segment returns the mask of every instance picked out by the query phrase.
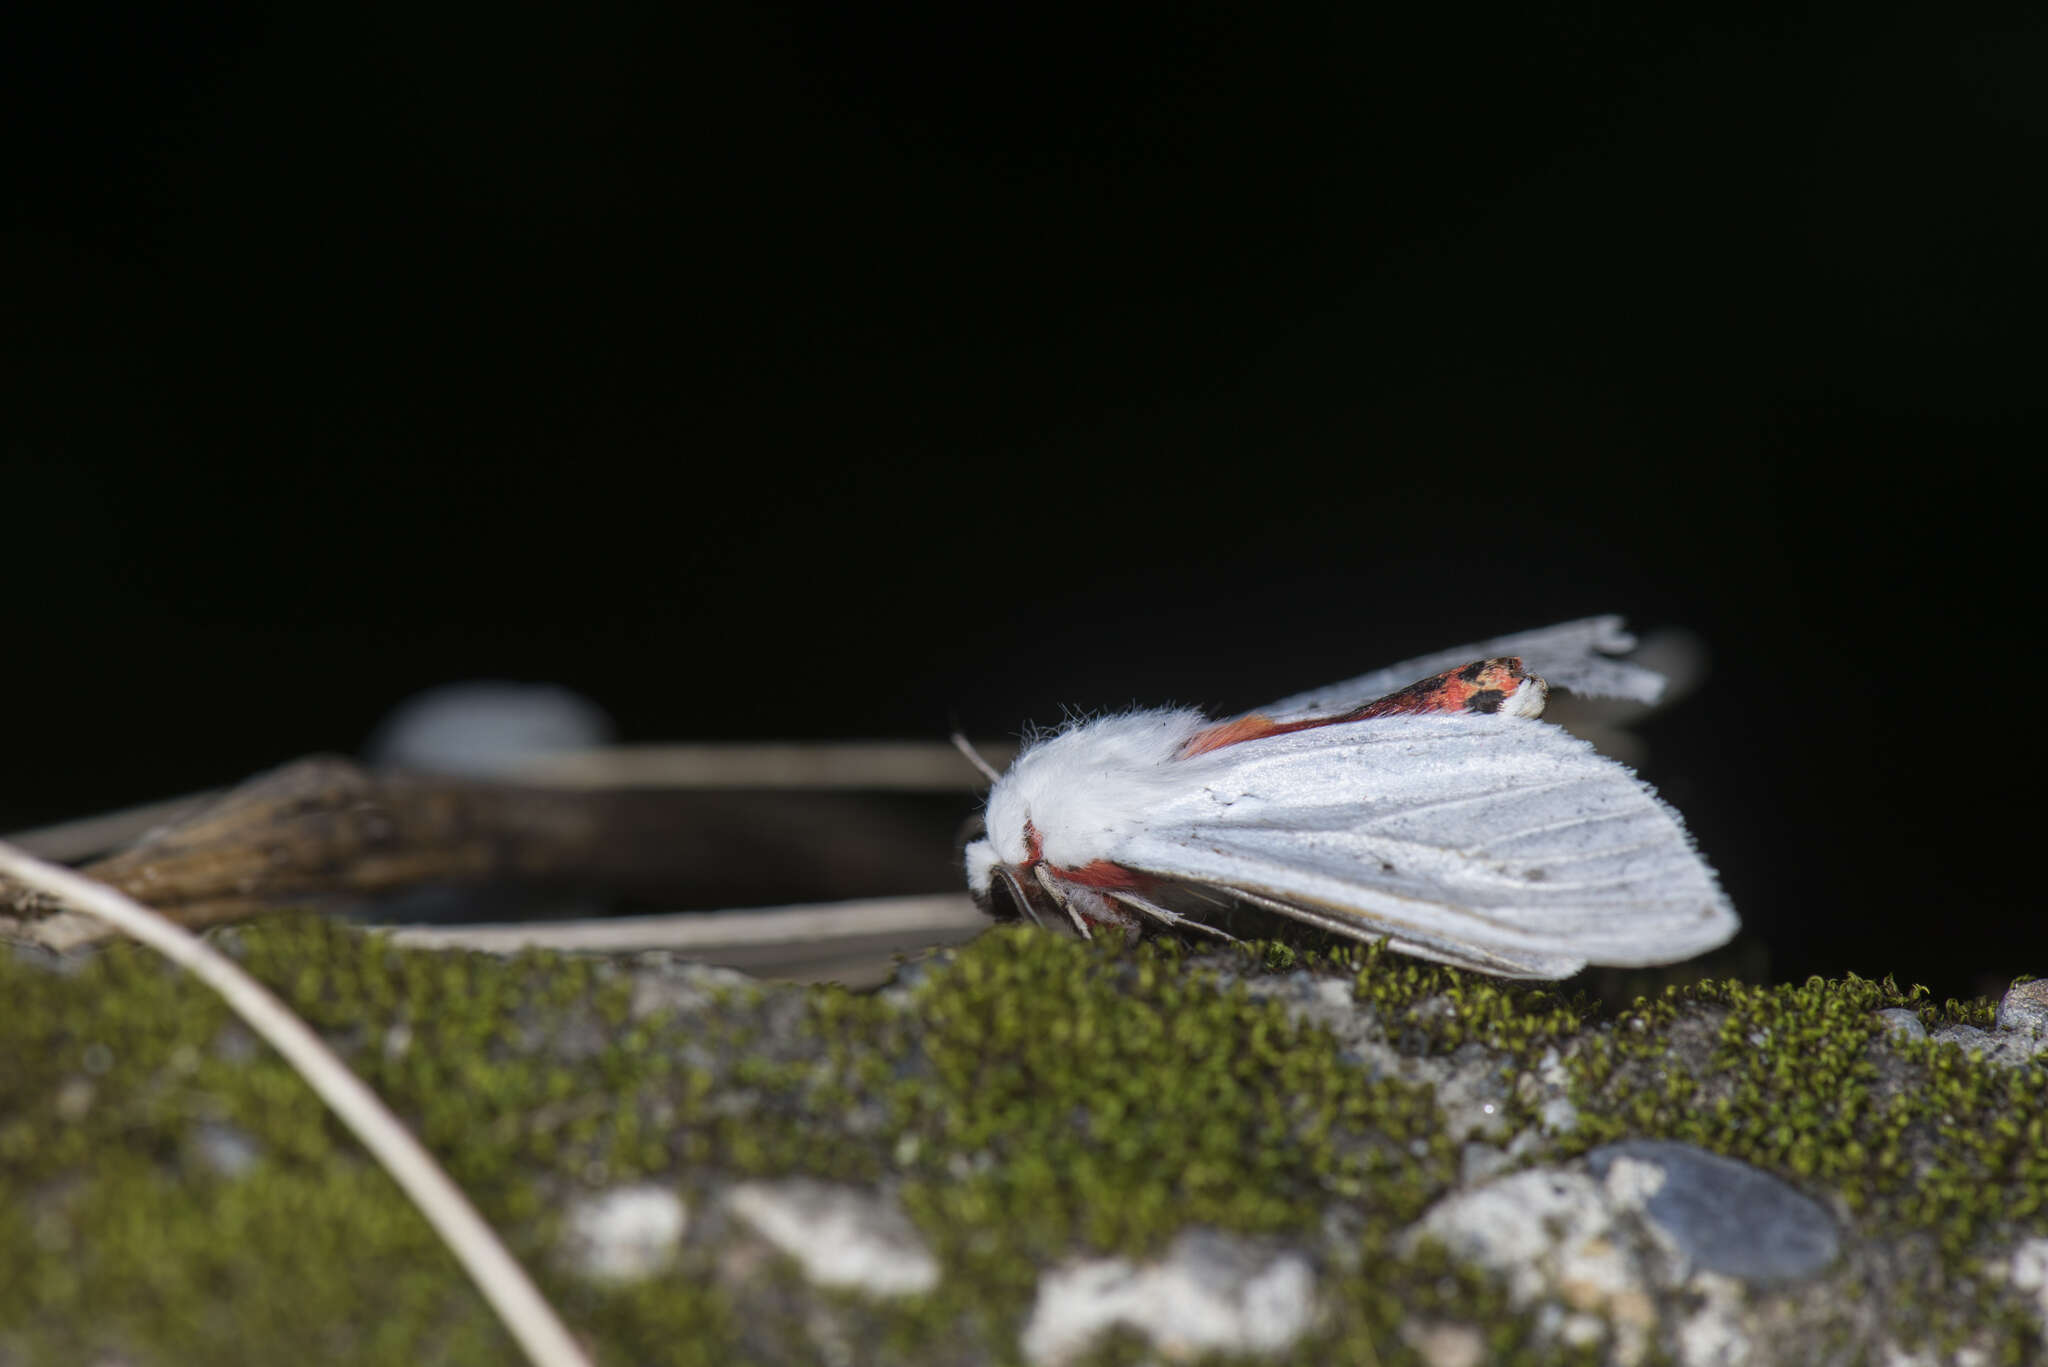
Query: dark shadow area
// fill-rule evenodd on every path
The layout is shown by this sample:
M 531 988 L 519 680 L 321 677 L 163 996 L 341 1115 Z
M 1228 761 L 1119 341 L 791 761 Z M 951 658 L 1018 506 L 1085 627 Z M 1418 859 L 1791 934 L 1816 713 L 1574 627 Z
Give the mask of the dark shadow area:
M 470 22 L 379 6 L 339 15 L 240 7 L 62 14 L 0 56 L 17 151 L 0 226 L 0 577 L 9 605 L 1 830 L 231 782 L 302 753 L 355 748 L 400 697 L 450 678 L 556 679 L 601 702 L 629 739 L 1000 735 L 1077 710 L 1173 701 L 1233 710 L 1454 642 L 1605 610 L 1695 630 L 1712 653 L 1702 690 L 1647 726 L 1646 774 L 1687 816 L 1778 978 L 1889 971 L 1960 996 L 2048 966 L 2036 880 L 2031 473 L 2042 447 L 2038 163 L 2048 25 L 2017 7 L 2004 20 L 1867 7 L 1721 13 L 1337 8 L 1289 17 L 1175 6 L 1076 23 L 1033 11 L 728 5 L 648 15 L 505 9 Z

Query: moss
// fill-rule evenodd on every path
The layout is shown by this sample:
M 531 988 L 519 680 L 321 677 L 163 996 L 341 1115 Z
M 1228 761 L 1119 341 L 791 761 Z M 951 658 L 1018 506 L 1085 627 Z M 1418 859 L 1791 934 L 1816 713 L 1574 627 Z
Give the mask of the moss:
M 1172 946 L 1148 944 L 1133 953 L 1008 930 L 986 937 L 915 991 L 909 1013 L 925 1043 L 916 1070 L 893 1089 L 893 1126 L 905 1153 L 903 1199 L 958 1281 L 973 1286 L 995 1314 L 1014 1318 L 1033 1292 L 1038 1267 L 1080 1250 L 1143 1256 L 1191 1224 L 1254 1233 L 1312 1233 L 1329 1203 L 1344 1202 L 1357 1210 L 1376 1239 L 1413 1219 L 1451 1180 L 1454 1159 L 1427 1089 L 1392 1080 L 1374 1082 L 1344 1062 L 1327 1033 L 1294 1024 L 1282 1007 L 1188 974 Z
M 1171 944 L 1086 944 L 1010 929 L 930 957 L 890 993 L 735 987 L 658 1014 L 635 1014 L 633 973 L 607 961 L 408 952 L 323 920 L 284 917 L 216 937 L 328 1038 L 413 1127 L 607 1360 L 680 1363 L 802 1357 L 809 1314 L 825 1314 L 857 1358 L 942 1359 L 976 1339 L 1011 1354 L 1042 1266 L 1076 1256 L 1147 1256 L 1192 1224 L 1325 1249 L 1331 1320 L 1297 1350 L 1300 1361 L 1413 1361 L 1396 1329 L 1407 1316 L 1486 1326 L 1489 1361 L 1556 1361 L 1492 1280 L 1428 1251 L 1397 1257 L 1391 1237 L 1451 1184 L 1456 1165 L 1429 1087 L 1361 1069 L 1325 1029 L 1298 1021 L 1256 980 L 1294 973 L 1345 979 L 1403 1053 L 1489 1053 L 1512 1076 L 1555 1049 L 1569 1071 L 1581 1128 L 1539 1159 L 1625 1135 L 1680 1137 L 1843 1192 L 1863 1237 L 1913 1237 L 1929 1248 L 1894 1316 L 1930 1341 L 1970 1331 L 1954 1288 L 1984 1288 L 1970 1303 L 2012 1344 L 2029 1340 L 1971 1261 L 2013 1226 L 2048 1229 L 2048 1091 L 2039 1069 L 1990 1069 L 1950 1045 L 1891 1046 L 1874 1011 L 1908 1004 L 1931 1022 L 1987 1023 L 1986 1003 L 1933 1005 L 1884 983 L 1696 984 L 1610 1012 L 1591 999 L 1419 965 L 1372 947 L 1312 953 L 1261 945 L 1197 960 Z M 0 1265 L 27 1270 L 0 1285 L 0 1362 L 80 1360 L 500 1361 L 512 1349 L 426 1226 L 309 1091 L 206 992 L 142 951 L 118 946 L 63 974 L 0 956 L 0 1203 Z M 565 1198 L 634 1178 L 674 1183 L 700 1218 L 726 1180 L 797 1173 L 893 1188 L 947 1272 L 931 1297 L 880 1305 L 804 1291 L 792 1270 L 730 1282 L 714 1220 L 697 1219 L 674 1274 L 626 1288 L 600 1288 L 561 1271 L 553 1255 Z M 207 1158 L 206 1131 L 248 1136 L 256 1161 L 237 1177 Z M 1109 1340 L 1099 1359 L 1126 1360 L 1137 1345 Z
M 0 1359 L 35 1363 L 113 1358 L 142 1361 L 250 1361 L 251 1344 L 284 1345 L 319 1360 L 398 1363 L 434 1356 L 482 1361 L 514 1350 L 461 1280 L 452 1259 L 383 1173 L 333 1141 L 333 1124 L 316 1098 L 272 1056 L 251 1046 L 213 995 L 139 950 L 123 947 L 98 956 L 67 977 L 0 960 L 7 1066 L 0 1069 L 0 1262 L 13 1271 L 0 1282 Z M 260 1137 L 255 1171 L 238 1179 L 211 1171 L 195 1135 L 208 1124 Z
M 1580 1123 L 1560 1152 L 1571 1153 L 1626 1136 L 1675 1139 L 1735 1157 L 1834 1195 L 1854 1217 L 1850 1243 L 1893 1249 L 1898 1281 L 1888 1299 L 1892 1330 L 1904 1341 L 1951 1351 L 1966 1334 L 1991 1328 L 2017 1352 L 2039 1343 L 2027 1318 L 1976 1266 L 1978 1257 L 2022 1234 L 2048 1234 L 2048 1067 L 1996 1067 L 1952 1042 L 1894 1040 L 1877 1011 L 1920 1004 L 1925 992 L 1851 978 L 1767 987 L 1711 981 L 1646 1000 L 1575 1043 L 1567 1059 Z M 1989 1023 L 1995 1003 L 1951 1003 L 1917 1008 L 1928 1025 Z
M 0 1049 L 0 1263 L 21 1273 L 0 1281 L 0 1361 L 330 1361 L 358 1363 L 513 1360 L 515 1349 L 425 1222 L 298 1077 L 231 1019 L 216 997 L 144 951 L 119 945 L 60 975 L 0 956 Z M 294 918 L 222 935 L 219 941 L 326 1036 L 411 1125 L 545 1285 L 629 1342 L 642 1303 L 632 1292 L 597 1298 L 547 1268 L 550 1196 L 578 1185 L 673 1166 L 673 1155 L 612 1110 L 609 1090 L 672 1070 L 617 1035 L 629 987 L 588 963 L 541 955 L 503 963 L 476 956 L 405 954 L 328 922 Z M 660 1298 L 664 1322 L 690 1312 L 695 1330 L 679 1342 L 716 1344 L 718 1322 L 686 1284 Z M 215 1170 L 203 1138 L 208 1128 L 246 1143 L 253 1165 L 235 1176 Z
M 1408 958 L 1388 951 L 1383 941 L 1337 957 L 1337 964 L 1355 974 L 1355 998 L 1375 1011 L 1391 1040 L 1407 1052 L 1445 1053 L 1476 1043 L 1525 1061 L 1533 1052 L 1574 1036 L 1598 1011 L 1598 1003 L 1582 992 L 1560 993 L 1555 987 L 1498 980 Z

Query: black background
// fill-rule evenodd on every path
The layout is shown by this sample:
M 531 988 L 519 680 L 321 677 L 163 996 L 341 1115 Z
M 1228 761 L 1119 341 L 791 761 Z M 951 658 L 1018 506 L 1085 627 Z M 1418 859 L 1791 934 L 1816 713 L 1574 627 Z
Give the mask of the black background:
M 450 677 L 553 678 L 599 698 L 634 738 L 998 735 L 1077 707 L 1182 701 L 1236 709 L 1412 653 L 1599 610 L 1697 630 L 1714 653 L 1707 687 L 1651 726 L 1649 775 L 1684 810 L 1781 978 L 1854 969 L 1974 992 L 2048 965 L 2038 884 L 2040 667 L 2029 474 L 2044 446 L 2040 184 L 2048 119 L 2048 29 L 2035 10 L 1623 6 L 1160 8 L 1075 20 L 1032 6 L 786 7 L 764 4 L 598 9 L 79 8 L 7 44 L 0 557 L 7 609 L 2 830 L 220 783 L 316 748 L 353 749 L 394 700 Z

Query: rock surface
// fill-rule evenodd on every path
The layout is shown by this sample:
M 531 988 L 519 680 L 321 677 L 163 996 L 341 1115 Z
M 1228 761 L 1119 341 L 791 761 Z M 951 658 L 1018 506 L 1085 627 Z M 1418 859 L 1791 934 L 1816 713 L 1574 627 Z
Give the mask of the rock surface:
M 449 1167 L 604 1361 L 662 1362 L 1187 1360 L 1211 1352 L 1271 1362 L 1720 1364 L 2018 1361 L 2048 1344 L 2048 1075 L 2033 983 L 1992 1002 L 1942 1006 L 1861 980 L 1765 988 L 1709 982 L 1622 1006 L 1458 975 L 1371 951 L 1340 964 L 1072 943 L 1019 930 L 917 961 L 879 994 L 770 986 L 659 954 L 585 959 L 413 952 L 322 921 L 286 921 L 216 936 L 336 1046 Z M 419 1221 L 292 1075 L 198 987 L 131 947 L 77 961 L 0 957 L 0 1266 L 0 1364 L 81 1360 L 498 1361 L 511 1347 Z
M 1607 1179 L 1610 1191 L 1620 1186 L 1628 1163 L 1649 1171 L 1637 1180 L 1636 1197 L 1645 1216 L 1692 1266 L 1759 1285 L 1813 1277 L 1826 1269 L 1839 1254 L 1837 1225 L 1824 1207 L 1768 1173 L 1685 1144 L 1650 1140 L 1635 1140 L 1602 1146 L 1586 1155 L 1593 1176 Z
M 2021 1039 L 2048 1047 L 2048 979 L 2036 979 L 2010 987 L 2002 999 L 1994 1021 L 1998 1030 L 2012 1033 Z

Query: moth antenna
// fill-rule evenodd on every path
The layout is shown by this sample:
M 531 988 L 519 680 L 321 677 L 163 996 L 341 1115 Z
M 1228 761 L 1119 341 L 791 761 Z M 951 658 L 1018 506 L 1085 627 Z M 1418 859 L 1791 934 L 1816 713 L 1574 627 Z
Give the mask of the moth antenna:
M 961 752 L 968 762 L 993 784 L 1000 780 L 1001 776 L 973 747 L 971 743 L 962 732 L 955 730 L 950 737 L 951 742 Z
M 996 871 L 1010 891 L 1014 901 L 1035 927 L 1044 928 L 1044 922 L 1027 896 L 1021 882 L 1013 871 L 1006 866 L 999 866 Z
M 1033 873 L 1036 880 L 1065 912 L 1083 940 L 1092 940 L 1092 933 L 1085 918 L 1080 915 L 1044 864 L 1033 865 Z
M 1170 928 L 1195 930 L 1217 937 L 1226 942 L 1237 943 L 1237 938 L 1218 928 L 1182 915 L 1135 894 L 1121 890 L 1106 890 L 1105 896 L 1145 915 L 1151 916 Z

